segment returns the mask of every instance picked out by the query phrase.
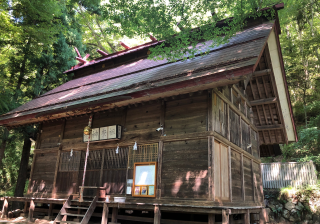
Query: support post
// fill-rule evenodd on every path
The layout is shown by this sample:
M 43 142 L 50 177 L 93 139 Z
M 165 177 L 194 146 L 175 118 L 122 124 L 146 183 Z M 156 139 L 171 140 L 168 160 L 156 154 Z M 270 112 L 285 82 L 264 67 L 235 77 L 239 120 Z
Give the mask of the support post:
M 112 221 L 110 222 L 114 223 L 117 223 L 118 209 L 119 208 L 113 207 L 112 210 Z
M 32 199 L 30 202 L 29 212 L 28 216 L 28 220 L 29 222 L 33 222 L 34 220 L 33 219 L 33 215 L 35 207 L 34 201 Z
M 105 202 L 103 206 L 103 210 L 101 224 L 108 224 L 108 217 L 109 209 L 107 204 Z
M 222 224 L 229 224 L 229 213 L 230 213 L 228 209 L 223 209 L 222 212 Z
M 162 162 L 162 154 L 164 145 L 163 141 L 159 141 L 158 155 L 157 174 L 157 183 L 156 198 L 159 199 L 161 198 L 161 178 Z
M 6 197 L 3 204 L 2 213 L 2 214 L 1 218 L 7 218 L 8 216 L 8 201 Z
M 248 209 L 244 215 L 244 224 L 250 224 L 250 213 Z
M 160 224 L 161 222 L 161 213 L 159 205 L 156 205 L 154 209 L 154 224 Z
M 208 214 L 208 224 L 215 224 L 215 215 L 213 214 Z
M 55 204 L 50 203 L 49 206 L 48 214 L 49 220 L 50 220 L 53 215 L 53 205 Z
M 266 209 L 264 207 L 262 210 L 261 208 L 260 217 L 260 224 L 267 224 L 265 223 L 269 222 L 268 214 Z

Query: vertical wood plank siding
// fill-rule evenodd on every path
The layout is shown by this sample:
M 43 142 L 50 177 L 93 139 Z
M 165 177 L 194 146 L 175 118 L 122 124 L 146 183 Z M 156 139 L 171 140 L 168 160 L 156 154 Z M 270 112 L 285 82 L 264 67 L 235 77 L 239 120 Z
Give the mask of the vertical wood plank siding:
M 207 199 L 208 191 L 208 139 L 201 139 L 197 140 L 180 141 L 164 143 L 163 153 L 162 176 L 162 197 L 187 198 L 200 198 Z
M 280 188 L 284 187 L 291 186 L 298 188 L 302 187 L 303 185 L 310 184 L 316 184 L 317 178 L 315 171 L 315 167 L 312 161 L 308 162 L 303 162 L 297 163 L 299 162 L 277 163 L 261 163 L 262 176 L 263 188 Z

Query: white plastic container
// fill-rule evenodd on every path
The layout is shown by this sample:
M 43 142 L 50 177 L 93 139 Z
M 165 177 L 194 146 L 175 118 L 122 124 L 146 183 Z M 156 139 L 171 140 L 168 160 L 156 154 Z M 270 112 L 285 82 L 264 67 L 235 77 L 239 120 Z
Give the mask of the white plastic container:
M 114 197 L 114 202 L 124 203 L 126 199 L 126 197 Z

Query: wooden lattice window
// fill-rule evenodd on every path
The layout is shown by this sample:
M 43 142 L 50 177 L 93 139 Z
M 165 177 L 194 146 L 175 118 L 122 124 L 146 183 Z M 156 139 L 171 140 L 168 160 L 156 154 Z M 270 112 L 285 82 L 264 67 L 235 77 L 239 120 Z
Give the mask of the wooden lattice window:
M 133 146 L 131 146 L 130 145 L 129 150 L 128 169 L 133 169 L 134 167 L 134 163 L 141 162 L 156 162 L 158 159 L 158 143 L 154 143 L 156 144 L 149 144 L 139 145 L 137 148 L 137 150 L 133 150 Z
M 125 148 L 120 148 L 118 149 L 118 153 L 116 153 L 116 149 L 106 149 L 105 152 L 104 166 L 103 169 L 119 169 L 123 168 L 125 169 L 127 168 L 128 154 L 128 149 L 127 147 Z
M 67 171 L 78 171 L 79 169 L 81 153 L 81 151 L 73 151 L 72 154 L 69 150 L 69 152 L 61 152 L 60 159 L 59 170 L 60 172 Z
M 87 170 L 99 170 L 101 169 L 101 165 L 102 159 L 103 150 L 96 150 L 92 151 L 89 151 L 89 154 L 87 162 Z M 81 157 L 80 170 L 84 170 L 84 166 L 86 155 L 86 151 L 83 151 L 81 155 Z

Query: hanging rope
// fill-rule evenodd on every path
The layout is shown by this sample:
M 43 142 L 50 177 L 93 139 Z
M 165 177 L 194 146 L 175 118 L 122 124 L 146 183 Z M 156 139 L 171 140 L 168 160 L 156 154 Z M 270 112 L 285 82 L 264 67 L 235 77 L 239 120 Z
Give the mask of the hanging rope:
M 91 134 L 90 132 L 88 139 L 87 148 L 85 162 L 83 174 L 82 187 L 82 191 L 84 186 L 85 180 L 86 171 L 87 165 L 87 161 L 89 154 L 89 147 L 91 135 Z M 90 116 L 88 125 L 91 129 L 92 120 L 92 116 Z

